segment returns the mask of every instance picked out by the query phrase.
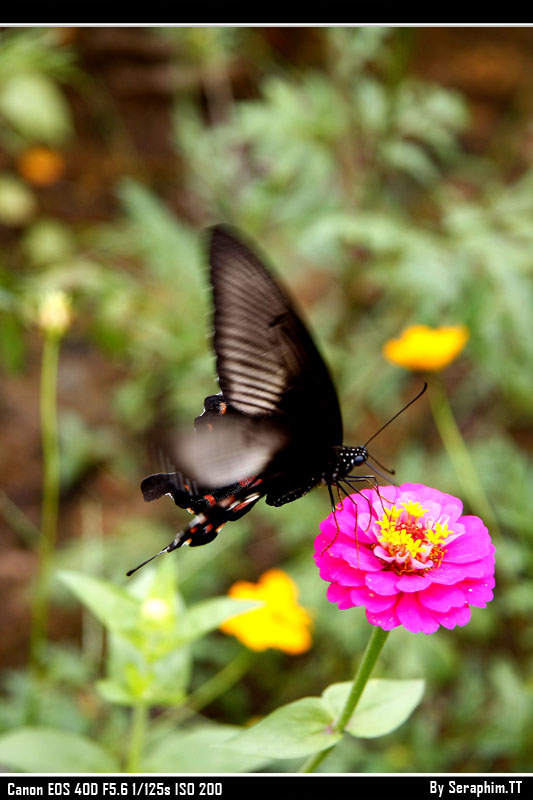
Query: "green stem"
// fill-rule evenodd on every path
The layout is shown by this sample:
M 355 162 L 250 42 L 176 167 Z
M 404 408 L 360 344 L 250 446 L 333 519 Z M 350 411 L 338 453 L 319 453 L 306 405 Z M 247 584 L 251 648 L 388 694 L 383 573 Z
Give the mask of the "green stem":
M 333 732 L 342 733 L 353 714 L 370 676 L 381 651 L 390 633 L 378 627 L 374 627 L 352 685 L 351 690 L 344 707 L 337 721 L 333 726 Z M 306 761 L 299 772 L 314 772 L 336 745 L 313 755 Z
M 440 382 L 436 379 L 432 384 L 429 395 L 433 417 L 443 443 L 464 491 L 467 500 L 473 512 L 477 513 L 484 519 L 488 528 L 496 533 L 500 533 L 499 525 L 482 485 L 466 445 L 456 422 L 447 396 Z
M 232 686 L 248 671 L 256 656 L 254 652 L 244 648 L 238 655 L 216 674 L 197 689 L 188 697 L 188 705 L 195 711 L 199 711 L 218 697 L 224 693 Z
M 134 773 L 139 772 L 140 763 L 144 744 L 148 714 L 148 707 L 145 703 L 139 702 L 133 709 L 133 717 L 126 771 L 130 773 Z
M 30 665 L 36 670 L 44 663 L 44 651 L 47 635 L 49 604 L 49 587 L 53 555 L 55 550 L 57 535 L 59 492 L 59 450 L 57 430 L 57 381 L 60 341 L 60 337 L 54 333 L 46 333 L 43 348 L 40 394 L 40 406 L 43 459 L 43 487 L 41 533 L 39 541 L 38 556 L 39 564 L 32 610 L 32 625 L 30 637 Z
M 258 654 L 244 647 L 234 659 L 216 674 L 190 694 L 187 700 L 187 705 L 179 708 L 173 708 L 159 715 L 157 722 L 166 722 L 170 720 L 182 722 L 212 702 L 227 691 L 232 686 L 247 672 Z

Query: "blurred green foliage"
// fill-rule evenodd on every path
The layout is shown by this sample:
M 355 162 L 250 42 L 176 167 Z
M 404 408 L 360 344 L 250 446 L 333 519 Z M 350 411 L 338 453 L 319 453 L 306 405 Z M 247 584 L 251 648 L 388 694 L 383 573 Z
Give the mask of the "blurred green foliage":
M 390 636 L 379 670 L 383 676 L 427 679 L 425 700 L 406 725 L 380 740 L 343 742 L 322 768 L 337 772 L 529 771 L 533 741 L 531 714 L 533 631 L 532 464 L 528 450 L 533 422 L 533 170 L 525 169 L 512 180 L 504 158 L 465 150 L 461 138 L 470 123 L 467 97 L 413 75 L 409 65 L 415 31 L 372 28 L 320 29 L 321 63 L 310 66 L 283 61 L 253 29 L 177 29 L 153 30 L 168 45 L 177 74 L 191 75 L 195 91 L 175 91 L 173 109 L 176 173 L 170 177 L 187 199 L 188 217 L 179 217 L 150 187 L 141 167 L 119 177 L 112 188 L 119 209 L 110 221 L 74 224 L 45 210 L 42 193 L 17 175 L 14 158 L 24 147 L 40 143 L 67 148 L 74 130 L 65 85 L 73 80 L 86 102 L 91 102 L 90 78 L 76 62 L 76 44 L 59 45 L 56 30 L 6 30 L 0 38 L 0 145 L 6 155 L 0 173 L 0 359 L 5 381 L 24 378 L 39 344 L 34 325 L 37 302 L 47 288 L 62 288 L 73 296 L 77 319 L 63 351 L 82 360 L 94 351 L 113 368 L 113 382 L 106 385 L 106 420 L 93 421 L 84 406 L 60 409 L 63 481 L 70 499 L 85 508 L 84 479 L 92 471 L 110 472 L 136 496 L 139 477 L 156 468 L 147 457 L 152 436 L 190 422 L 215 386 L 212 357 L 206 337 L 209 313 L 201 228 L 220 219 L 236 224 L 259 241 L 301 302 L 335 376 L 344 412 L 347 443 L 364 441 L 419 388 L 420 380 L 383 361 L 380 346 L 408 324 L 467 324 L 471 337 L 463 358 L 443 376 L 458 421 L 503 533 L 497 541 L 497 587 L 494 601 L 464 628 L 424 637 L 397 630 Z M 223 593 L 233 579 L 252 579 L 273 563 L 286 569 L 300 585 L 302 603 L 315 614 L 315 647 L 309 654 L 292 659 L 274 651 L 263 654 L 249 674 L 205 710 L 201 732 L 162 718 L 173 738 L 151 745 L 152 769 L 166 769 L 173 748 L 193 755 L 205 734 L 221 742 L 251 718 L 350 678 L 369 634 L 363 611 L 340 612 L 328 603 L 311 558 L 311 543 L 328 508 L 326 495 L 319 492 L 281 510 L 261 506 L 207 547 L 173 557 L 188 606 Z M 84 617 L 82 639 L 71 649 L 53 648 L 46 675 L 39 678 L 34 725 L 80 737 L 109 754 L 129 723 L 116 683 L 97 695 L 101 645 L 94 622 Z M 161 501 L 160 522 L 120 507 L 120 517 L 105 537 L 90 514 L 80 543 L 65 531 L 57 565 L 122 583 L 124 571 L 168 541 L 182 518 Z M 373 443 L 377 457 L 396 467 L 398 480 L 420 481 L 464 497 L 423 400 Z M 29 741 L 17 741 L 16 732 L 25 722 L 25 697 L 37 691 L 34 678 L 17 669 L 6 676 L 0 714 L 0 730 L 10 734 L 12 751 L 31 750 Z M 238 644 L 214 632 L 194 645 L 191 685 L 195 689 L 234 658 Z M 162 666 L 161 683 L 186 692 L 186 670 L 170 663 Z M 234 97 L 232 66 L 244 62 L 251 77 L 247 95 Z M 114 644 L 110 656 L 115 678 L 124 660 Z M 72 601 L 57 584 L 55 602 L 68 609 Z M 267 769 L 290 770 L 298 763 L 271 762 Z M 89 746 L 84 764 L 103 763 Z M 90 501 L 113 507 L 113 495 Z

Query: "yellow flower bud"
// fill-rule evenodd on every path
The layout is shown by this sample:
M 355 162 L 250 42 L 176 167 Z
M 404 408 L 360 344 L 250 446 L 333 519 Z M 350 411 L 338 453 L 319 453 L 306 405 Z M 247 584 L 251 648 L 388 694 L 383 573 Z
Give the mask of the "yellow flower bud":
M 52 290 L 45 295 L 39 307 L 38 314 L 38 322 L 43 332 L 58 336 L 63 336 L 71 323 L 73 315 L 69 296 L 61 290 Z
M 173 609 L 171 605 L 162 598 L 152 597 L 145 600 L 141 608 L 141 614 L 144 619 L 154 622 L 159 622 L 166 621 L 173 616 Z

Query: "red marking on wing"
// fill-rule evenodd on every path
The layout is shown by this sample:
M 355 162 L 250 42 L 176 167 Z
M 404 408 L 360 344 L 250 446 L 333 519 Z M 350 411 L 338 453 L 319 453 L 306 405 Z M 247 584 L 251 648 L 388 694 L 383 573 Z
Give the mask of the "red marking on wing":
M 252 477 L 245 479 L 239 481 L 239 485 L 242 487 L 254 486 L 259 486 L 263 481 L 264 480 L 260 478 L 256 478 L 256 476 L 252 476 Z

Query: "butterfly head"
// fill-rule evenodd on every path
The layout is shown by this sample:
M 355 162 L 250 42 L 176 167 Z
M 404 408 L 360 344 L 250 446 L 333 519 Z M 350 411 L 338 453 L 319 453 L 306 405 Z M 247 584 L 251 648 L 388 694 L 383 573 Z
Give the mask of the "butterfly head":
M 335 448 L 336 456 L 336 464 L 332 476 L 334 481 L 343 478 L 349 474 L 353 468 L 361 466 L 368 460 L 369 454 L 365 446 L 346 446 L 342 445 Z

